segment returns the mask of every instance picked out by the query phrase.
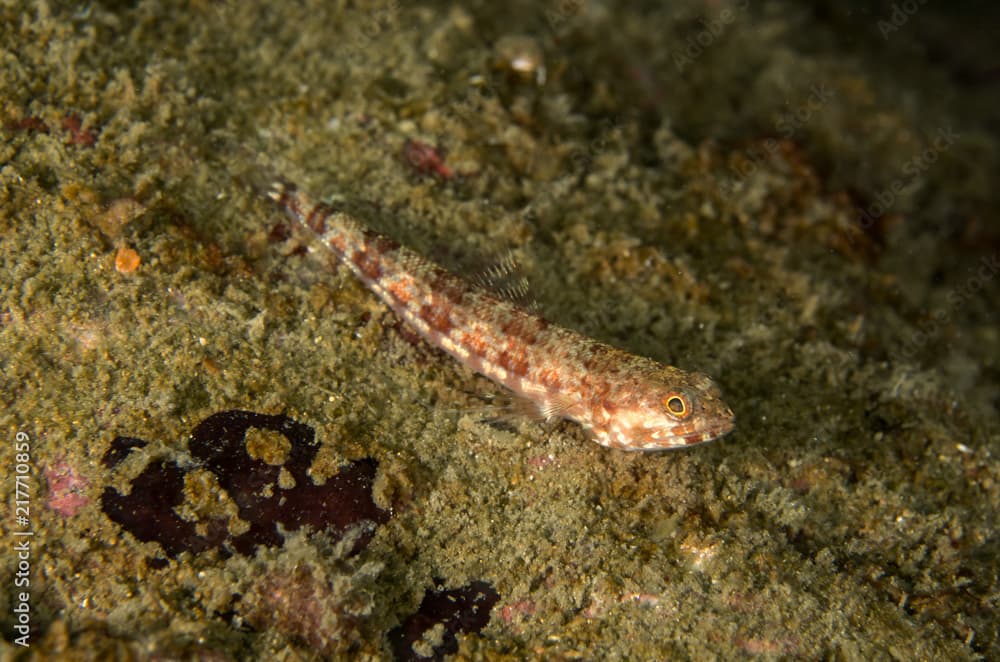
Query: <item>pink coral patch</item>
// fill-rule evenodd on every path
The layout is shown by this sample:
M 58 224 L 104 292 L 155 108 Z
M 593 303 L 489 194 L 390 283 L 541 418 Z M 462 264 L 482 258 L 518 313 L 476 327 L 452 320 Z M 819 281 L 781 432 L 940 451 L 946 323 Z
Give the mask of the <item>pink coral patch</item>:
M 44 473 L 48 486 L 49 495 L 47 506 L 65 517 L 73 517 L 90 502 L 90 498 L 83 493 L 89 485 L 89 481 L 83 477 L 65 460 L 60 460 L 45 469 Z

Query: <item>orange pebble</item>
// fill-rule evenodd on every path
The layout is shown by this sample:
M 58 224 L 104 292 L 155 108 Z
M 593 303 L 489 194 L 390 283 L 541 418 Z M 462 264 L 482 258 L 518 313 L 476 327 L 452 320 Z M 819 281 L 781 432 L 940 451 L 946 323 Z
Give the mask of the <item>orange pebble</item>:
M 132 272 L 141 264 L 141 259 L 139 255 L 135 250 L 123 245 L 118 250 L 115 257 L 115 267 L 117 271 L 123 274 L 127 274 Z

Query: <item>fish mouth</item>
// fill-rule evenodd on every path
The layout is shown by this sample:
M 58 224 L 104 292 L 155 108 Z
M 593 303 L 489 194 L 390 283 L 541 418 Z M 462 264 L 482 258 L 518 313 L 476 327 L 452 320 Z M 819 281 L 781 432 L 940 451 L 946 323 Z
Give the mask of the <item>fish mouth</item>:
M 726 421 L 710 426 L 704 426 L 694 429 L 690 426 L 677 426 L 665 434 L 657 435 L 648 435 L 642 440 L 634 443 L 634 450 L 650 451 L 673 450 L 684 448 L 712 441 L 732 431 L 734 427 L 733 421 Z
M 721 416 L 702 423 L 696 426 L 690 423 L 676 426 L 670 429 L 670 435 L 677 440 L 682 440 L 682 445 L 693 445 L 713 440 L 726 434 L 734 429 L 734 419 L 730 411 L 728 416 Z
M 700 430 L 681 435 L 680 436 L 684 441 L 684 445 L 687 446 L 708 442 L 714 440 L 727 434 L 733 430 L 735 426 L 734 420 L 730 420 L 711 426 L 705 427 Z

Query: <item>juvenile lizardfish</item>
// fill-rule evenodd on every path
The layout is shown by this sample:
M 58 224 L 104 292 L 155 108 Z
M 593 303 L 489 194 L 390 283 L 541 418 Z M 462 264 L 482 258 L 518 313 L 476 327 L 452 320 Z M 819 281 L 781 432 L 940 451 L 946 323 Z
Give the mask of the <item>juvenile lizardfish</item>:
M 607 447 L 630 451 L 652 451 L 690 446 L 716 439 L 734 429 L 734 414 L 722 400 L 719 389 L 709 377 L 634 355 L 556 325 L 448 271 L 384 235 L 373 232 L 352 215 L 312 199 L 291 183 L 276 182 L 268 195 L 352 271 L 370 289 L 423 338 L 467 366 L 530 402 L 544 419 L 565 418 L 580 424 L 595 442 Z

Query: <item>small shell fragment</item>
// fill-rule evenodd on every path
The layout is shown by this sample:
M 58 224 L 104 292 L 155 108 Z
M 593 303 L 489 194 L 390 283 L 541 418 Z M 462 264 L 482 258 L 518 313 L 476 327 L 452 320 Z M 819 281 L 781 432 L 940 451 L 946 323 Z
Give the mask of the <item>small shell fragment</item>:
M 533 79 L 538 86 L 544 85 L 546 80 L 546 69 L 542 49 L 537 40 L 525 35 L 507 35 L 499 39 L 494 46 L 494 66 L 498 69 L 505 69 L 523 78 Z
M 118 249 L 115 256 L 115 268 L 119 273 L 128 274 L 136 270 L 141 263 L 141 259 L 138 253 L 133 249 L 125 245 L 121 245 Z

